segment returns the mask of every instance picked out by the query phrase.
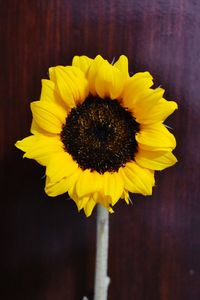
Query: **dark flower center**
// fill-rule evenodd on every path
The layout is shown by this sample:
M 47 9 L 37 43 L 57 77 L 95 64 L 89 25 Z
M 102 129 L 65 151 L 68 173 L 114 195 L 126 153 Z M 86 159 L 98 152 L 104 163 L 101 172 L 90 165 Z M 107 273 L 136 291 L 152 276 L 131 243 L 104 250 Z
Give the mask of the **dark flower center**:
M 120 167 L 125 165 L 129 161 L 133 160 L 136 152 L 137 152 L 137 143 L 135 139 L 135 135 L 139 130 L 139 125 L 129 111 L 122 107 L 117 100 L 103 99 L 91 96 L 84 101 L 84 103 L 72 109 L 66 120 L 66 122 L 61 133 L 61 139 L 67 152 L 71 154 L 73 158 L 83 170 L 88 169 L 95 170 L 102 174 L 107 171 L 112 172 L 118 171 Z

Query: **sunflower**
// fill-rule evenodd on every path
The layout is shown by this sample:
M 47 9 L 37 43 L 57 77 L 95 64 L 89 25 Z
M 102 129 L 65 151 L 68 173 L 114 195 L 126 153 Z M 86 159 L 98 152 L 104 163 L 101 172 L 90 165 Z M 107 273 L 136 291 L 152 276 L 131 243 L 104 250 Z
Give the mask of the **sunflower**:
M 74 200 L 79 210 L 84 209 L 86 216 L 90 216 L 96 204 L 99 203 L 113 213 L 112 208 L 120 198 L 129 203 L 129 192 L 145 195 L 151 195 L 155 183 L 154 176 L 154 170 L 162 170 L 176 163 L 176 159 L 172 152 L 176 145 L 176 140 L 163 123 L 166 118 L 178 107 L 174 101 L 168 101 L 163 98 L 164 88 L 153 88 L 153 79 L 149 72 L 139 72 L 132 76 L 129 75 L 127 57 L 122 55 L 113 65 L 99 55 L 92 59 L 86 56 L 74 56 L 71 66 L 56 66 L 49 69 L 49 80 L 43 79 L 40 100 L 31 103 L 33 118 L 31 129 L 31 135 L 16 143 L 17 147 L 25 152 L 24 157 L 35 160 L 46 168 L 46 179 L 45 190 L 48 195 L 53 197 L 68 192 L 69 196 Z

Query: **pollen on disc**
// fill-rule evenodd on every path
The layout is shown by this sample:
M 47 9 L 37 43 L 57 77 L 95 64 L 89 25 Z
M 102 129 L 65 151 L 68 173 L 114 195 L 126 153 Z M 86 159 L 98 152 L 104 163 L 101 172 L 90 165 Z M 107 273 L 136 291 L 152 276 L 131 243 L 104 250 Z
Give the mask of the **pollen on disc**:
M 110 172 L 116 172 L 120 167 L 125 165 L 129 161 L 133 160 L 137 150 L 137 143 L 135 139 L 135 135 L 139 130 L 139 125 L 130 112 L 121 106 L 117 100 L 105 99 L 89 96 L 84 102 L 84 103 L 72 109 L 66 120 L 61 133 L 61 139 L 67 152 L 71 154 L 73 158 L 83 170 L 87 169 L 94 170 L 102 174 L 107 171 Z

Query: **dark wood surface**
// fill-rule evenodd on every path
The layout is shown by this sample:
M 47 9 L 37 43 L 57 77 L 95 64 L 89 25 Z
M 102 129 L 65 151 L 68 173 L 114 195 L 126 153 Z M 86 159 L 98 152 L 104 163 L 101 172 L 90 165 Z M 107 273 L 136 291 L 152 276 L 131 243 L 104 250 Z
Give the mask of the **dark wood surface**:
M 123 53 L 129 57 L 131 72 L 149 70 L 155 78 L 155 83 L 166 88 L 166 98 L 178 100 L 179 110 L 166 122 L 172 127 L 178 142 L 176 154 L 180 162 L 174 167 L 156 175 L 157 181 L 153 196 L 147 198 L 135 195 L 133 199 L 133 207 L 120 202 L 115 206 L 115 213 L 110 219 L 109 275 L 112 277 L 109 292 L 109 300 L 200 300 L 200 241 L 199 237 L 200 225 L 199 179 L 200 145 L 199 141 L 200 75 L 200 2 L 196 0 L 143 0 L 120 0 L 116 1 L 106 0 L 94 1 L 68 0 L 1 0 L 0 5 L 0 99 L 1 103 L 0 132 L 0 140 L 1 170 L 3 174 L 0 202 L 1 226 L 0 267 L 1 279 L 0 299 L 31 300 L 81 300 L 85 294 L 92 300 L 95 245 L 95 225 L 96 213 L 87 220 L 83 214 L 78 214 L 74 203 L 63 196 L 52 199 L 47 197 L 44 192 L 44 169 L 32 160 L 22 160 L 22 153 L 14 148 L 15 141 L 28 135 L 31 121 L 30 102 L 39 98 L 41 78 L 47 78 L 47 67 L 59 64 L 70 64 L 73 56 L 84 54 L 94 57 L 98 53 L 111 60 Z

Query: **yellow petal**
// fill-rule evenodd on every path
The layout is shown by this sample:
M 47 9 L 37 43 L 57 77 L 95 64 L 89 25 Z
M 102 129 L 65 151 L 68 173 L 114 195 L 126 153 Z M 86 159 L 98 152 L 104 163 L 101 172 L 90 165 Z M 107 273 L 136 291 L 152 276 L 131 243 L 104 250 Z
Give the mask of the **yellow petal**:
M 16 142 L 16 147 L 25 152 L 24 157 L 31 159 L 34 159 L 42 165 L 47 165 L 51 158 L 53 154 L 62 152 L 63 151 L 63 147 L 62 143 L 57 136 L 55 137 L 48 137 L 41 135 L 33 135 L 28 137 L 27 137 L 20 141 Z
M 91 196 L 92 195 L 89 195 L 85 196 L 81 198 L 76 197 L 76 203 L 79 211 L 84 208 L 87 204 L 87 203 L 89 200 Z
M 154 105 L 156 101 L 158 101 L 161 97 L 163 95 L 163 90 L 161 89 L 155 89 L 156 93 L 157 91 L 162 92 L 162 94 L 160 97 L 160 93 L 155 99 L 156 95 L 152 97 L 151 97 L 154 90 L 150 89 L 150 88 L 153 84 L 152 77 L 149 72 L 140 72 L 142 73 L 137 73 L 128 80 L 126 86 L 125 84 L 124 91 L 122 97 L 122 102 L 124 106 L 135 111 L 135 109 L 141 105 L 145 107 L 146 104 L 150 103 L 150 105 Z M 149 99 L 150 96 L 151 98 Z
M 103 192 L 103 183 L 102 185 L 102 189 L 100 191 L 96 192 L 94 192 L 92 196 L 94 201 L 97 203 L 99 203 L 105 207 L 106 208 L 108 208 L 110 206 L 111 202 L 111 197 L 105 196 Z M 102 175 L 102 178 L 104 181 L 103 177 Z
M 75 201 L 77 205 L 79 211 L 83 208 L 87 216 L 90 216 L 93 210 L 94 206 L 98 203 L 99 203 L 105 207 L 110 213 L 112 213 L 114 212 L 112 208 L 108 205 L 110 205 L 109 203 L 105 201 L 105 197 L 103 198 L 102 199 L 102 194 L 99 192 L 95 192 L 95 193 L 85 196 L 81 198 L 78 198 L 76 194 L 73 195 Z
M 141 119 L 143 116 L 147 116 L 149 111 L 153 109 L 156 105 L 157 106 L 164 93 L 164 89 L 160 88 L 152 89 L 148 88 L 148 89 L 141 90 L 134 99 L 134 102 L 132 108 L 130 109 L 133 113 L 133 115 L 138 123 L 142 123 Z
M 78 166 L 77 164 L 68 153 L 63 150 L 62 152 L 57 153 L 53 155 L 52 156 L 47 166 L 46 170 L 46 174 L 49 178 L 49 179 L 52 183 L 57 182 L 64 178 L 69 176 L 76 172 L 77 168 L 78 170 Z
M 42 101 L 36 101 L 31 103 L 31 108 L 33 115 L 33 117 L 38 126 L 42 129 L 48 132 L 56 134 L 56 133 L 60 133 L 62 129 L 62 125 L 64 124 L 66 119 L 67 113 L 62 107 L 54 103 Z
M 162 98 L 163 99 L 160 99 L 156 105 L 149 107 L 143 108 L 143 110 L 141 106 L 140 112 L 135 113 L 136 118 L 139 123 L 146 124 L 150 124 L 155 123 L 162 122 L 178 108 L 177 103 L 173 101 L 168 101 Z
M 48 136 L 46 135 L 52 136 L 50 135 L 55 135 L 50 133 L 49 133 L 38 126 L 34 119 L 32 119 L 32 121 L 30 131 L 32 134 L 37 134 L 35 135 L 40 134 L 42 134 Z
M 103 193 L 106 200 L 113 205 L 119 200 L 122 195 L 124 186 L 123 181 L 119 174 L 115 172 L 116 173 L 112 173 L 106 172 L 103 175 Z
M 103 192 L 97 192 L 93 194 L 92 197 L 94 201 L 97 204 L 98 203 L 102 205 L 103 207 L 107 209 L 109 213 L 114 213 L 114 211 L 110 205 L 110 202 L 108 201 L 108 197 L 106 197 L 101 193 Z
M 46 177 L 46 181 L 45 190 L 46 194 L 52 197 L 55 197 L 62 194 L 66 193 L 68 190 L 67 182 L 67 178 L 64 178 L 58 182 L 54 183 L 52 183 L 48 177 Z
M 103 182 L 102 176 L 98 173 L 94 171 L 92 172 L 89 170 L 87 169 L 83 171 L 77 182 L 76 187 L 76 192 L 78 197 L 82 197 L 84 196 L 100 190 L 102 186 L 102 180 Z
M 101 98 L 105 98 L 116 99 L 120 97 L 125 83 L 125 79 L 122 72 L 117 68 L 113 66 L 106 61 L 105 61 L 100 66 L 96 76 L 95 84 L 95 88 L 97 93 Z
M 74 56 L 73 60 L 72 61 L 72 66 L 74 66 L 80 69 L 85 75 L 86 77 L 88 72 L 88 71 L 93 61 L 94 60 L 84 55 L 82 56 Z
M 83 171 L 78 166 L 78 168 L 75 173 L 68 177 L 67 180 L 68 193 L 71 198 L 75 200 L 75 199 L 79 198 L 78 197 L 76 193 L 76 186 L 80 176 L 81 176 L 81 175 Z
M 89 91 L 89 89 L 88 82 L 83 73 L 79 68 L 71 66 L 65 66 L 67 67 L 60 66 L 56 66 L 55 69 L 56 84 L 58 88 L 58 90 L 63 101 L 69 108 L 73 108 L 74 107 L 78 104 L 82 103 L 88 95 Z
M 136 140 L 139 144 L 139 148 L 144 149 L 142 150 L 159 151 L 169 151 L 171 152 L 176 146 L 176 142 L 175 138 L 167 129 L 164 125 L 160 123 L 155 123 L 157 124 L 147 125 L 143 125 L 140 130 L 136 135 Z
M 114 213 L 114 210 L 110 207 L 108 207 L 108 212 L 112 214 Z
M 42 86 L 40 98 L 40 101 L 46 101 L 52 103 L 52 102 L 57 104 L 62 105 L 63 103 L 56 89 L 56 86 L 54 82 L 50 80 L 43 79 L 42 82 Z
M 140 149 L 138 153 L 137 153 L 135 157 L 135 161 L 141 166 L 152 170 L 162 170 L 175 164 L 177 161 L 176 157 L 170 152 L 156 151 L 149 151 Z
M 114 63 L 114 67 L 118 68 L 121 72 L 125 80 L 127 80 L 129 77 L 128 64 L 128 60 L 126 56 L 125 55 L 121 55 L 119 59 Z
M 97 94 L 95 86 L 96 76 L 99 69 L 101 65 L 105 60 L 99 55 L 97 55 L 90 66 L 89 71 L 88 69 L 88 74 L 89 88 L 90 92 L 93 96 Z
M 125 167 L 120 168 L 119 172 L 122 177 L 124 181 L 124 186 L 127 191 L 134 193 L 139 193 L 145 195 L 151 195 L 152 193 L 152 187 L 153 187 L 155 183 L 154 178 L 154 174 L 152 171 L 142 168 L 139 166 L 134 162 L 130 162 L 125 165 Z
M 50 67 L 48 71 L 49 71 L 49 77 L 52 82 L 56 83 L 56 77 L 55 70 L 58 66 L 54 67 Z
M 87 203 L 84 207 L 84 211 L 87 217 L 89 217 L 91 214 L 96 204 L 96 203 L 91 196 Z
M 123 193 L 121 197 L 123 199 L 124 199 L 127 204 L 129 204 L 130 200 L 129 193 L 128 191 L 124 189 Z
M 78 168 L 75 173 L 74 172 L 71 176 L 64 178 L 57 182 L 56 183 L 52 183 L 49 177 L 46 178 L 46 182 L 45 191 L 48 195 L 53 197 L 64 193 L 67 192 L 72 199 L 76 201 L 76 197 L 74 197 L 74 192 L 76 184 L 77 181 L 82 171 L 80 168 Z

